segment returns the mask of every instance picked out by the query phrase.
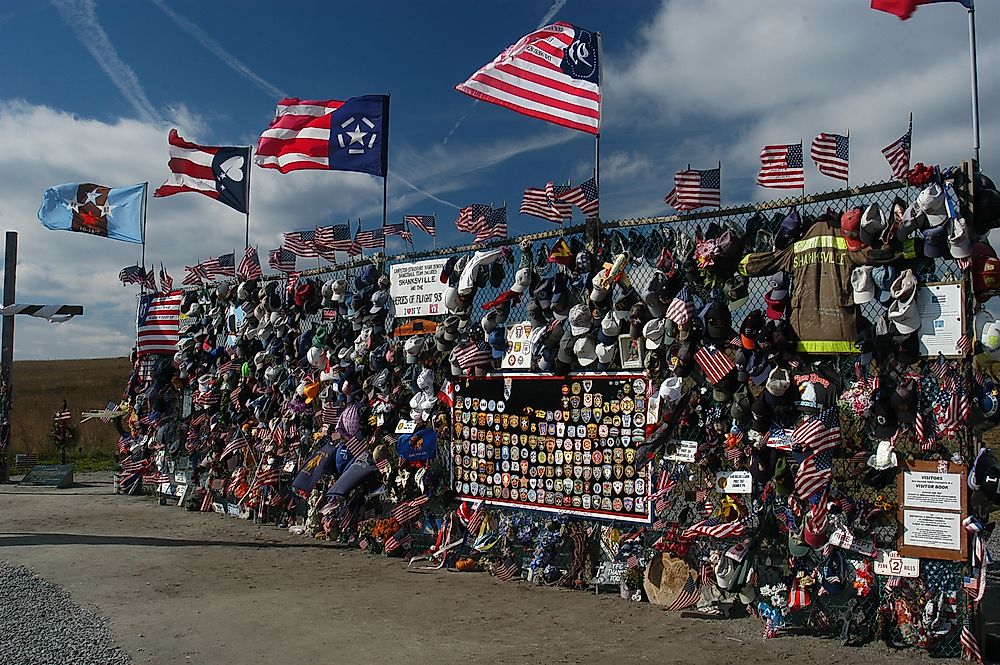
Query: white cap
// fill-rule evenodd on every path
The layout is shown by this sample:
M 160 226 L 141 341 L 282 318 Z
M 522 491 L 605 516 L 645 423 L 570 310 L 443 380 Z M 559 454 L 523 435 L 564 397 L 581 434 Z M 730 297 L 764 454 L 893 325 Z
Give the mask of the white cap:
M 968 258 L 971 254 L 971 247 L 972 243 L 967 223 L 963 218 L 960 217 L 953 220 L 952 230 L 948 238 L 951 256 L 957 259 Z
M 523 293 L 530 284 L 531 278 L 531 272 L 530 268 L 521 268 L 515 273 L 514 282 L 510 289 L 512 291 L 516 293 Z
M 659 390 L 659 395 L 660 399 L 672 403 L 677 402 L 683 395 L 682 389 L 683 381 L 683 377 L 669 377 L 661 383 Z
M 921 191 L 917 198 L 917 205 L 925 214 L 927 218 L 929 226 L 934 227 L 944 224 L 948 217 L 944 194 L 940 186 L 936 184 L 932 184 Z
M 900 333 L 907 334 L 917 331 L 920 328 L 921 322 L 915 296 L 907 300 L 895 300 L 891 303 L 888 314 L 888 318 Z
M 863 304 L 871 301 L 875 299 L 875 285 L 872 276 L 872 266 L 863 266 L 853 269 L 851 276 L 851 281 L 854 299 L 855 304 Z

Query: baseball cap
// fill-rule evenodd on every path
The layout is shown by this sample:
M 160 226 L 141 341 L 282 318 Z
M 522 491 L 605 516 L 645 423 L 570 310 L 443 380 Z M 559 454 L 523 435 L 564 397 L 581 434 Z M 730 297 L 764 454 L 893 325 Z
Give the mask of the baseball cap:
M 968 226 L 964 218 L 958 217 L 952 221 L 952 229 L 948 237 L 948 242 L 950 249 L 951 256 L 957 259 L 968 258 L 971 254 L 971 247 L 972 243 Z
M 642 335 L 645 340 L 645 345 L 647 349 L 657 349 L 663 343 L 665 320 L 661 318 L 656 318 L 646 322 L 643 328 Z
M 588 336 L 577 338 L 573 344 L 573 351 L 579 364 L 583 367 L 588 367 L 597 360 L 596 342 L 594 336 Z
M 773 320 L 778 320 L 784 317 L 787 304 L 787 300 L 782 298 L 776 298 L 773 291 L 769 291 L 764 297 L 767 308 L 766 313 L 767 317 Z
M 765 387 L 764 397 L 770 404 L 775 405 L 787 402 L 791 396 L 789 392 L 792 382 L 790 374 L 786 368 L 775 367 L 769 374 Z
M 872 278 L 876 288 L 877 298 L 881 304 L 887 305 L 891 299 L 891 287 L 900 272 L 892 265 L 883 265 L 881 266 L 875 266 L 872 270 Z
M 729 307 L 718 301 L 713 301 L 704 308 L 702 314 L 702 319 L 706 336 L 714 340 L 727 340 L 731 338 L 733 334 L 731 313 Z
M 914 292 L 908 300 L 893 300 L 889 308 L 888 316 L 890 321 L 900 333 L 908 334 L 919 330 L 921 321 Z
M 581 303 L 573 306 L 570 310 L 569 317 L 570 332 L 574 336 L 584 335 L 592 329 L 593 325 L 593 317 L 591 311 L 587 305 Z
M 858 208 L 846 210 L 841 216 L 840 225 L 841 233 L 845 240 L 850 251 L 860 251 L 864 246 L 860 234 L 862 211 Z
M 764 325 L 764 316 L 760 310 L 754 310 L 745 316 L 740 327 L 740 333 L 741 343 L 744 349 L 754 350 L 757 345 L 756 340 Z
M 788 295 L 788 277 L 787 273 L 780 271 L 769 276 L 772 296 L 777 299 L 785 299 Z
M 949 252 L 949 234 L 950 230 L 948 224 L 943 223 L 939 225 L 929 227 L 923 231 L 924 244 L 923 249 L 924 256 L 928 258 L 939 258 L 947 256 Z
M 531 272 L 530 268 L 520 268 L 515 274 L 514 282 L 510 288 L 510 291 L 521 294 L 529 287 L 531 280 Z
M 748 290 L 748 279 L 741 275 L 735 275 L 727 280 L 724 285 L 723 289 L 726 296 L 729 301 L 729 309 L 734 310 L 739 309 L 745 305 L 749 297 Z
M 875 284 L 872 278 L 872 267 L 868 266 L 854 268 L 851 275 L 851 282 L 853 290 L 853 295 L 855 304 L 863 304 L 871 301 L 875 299 Z
M 880 239 L 888 224 L 884 214 L 877 203 L 872 203 L 867 207 L 862 215 L 860 226 L 860 239 L 864 244 L 869 245 Z
M 979 341 L 987 352 L 993 352 L 1000 351 L 1000 322 L 987 312 L 983 311 L 976 315 L 976 324 Z
M 916 203 L 919 208 L 925 215 L 929 226 L 934 227 L 943 225 L 948 219 L 944 193 L 940 186 L 935 183 L 921 191 L 917 198 Z

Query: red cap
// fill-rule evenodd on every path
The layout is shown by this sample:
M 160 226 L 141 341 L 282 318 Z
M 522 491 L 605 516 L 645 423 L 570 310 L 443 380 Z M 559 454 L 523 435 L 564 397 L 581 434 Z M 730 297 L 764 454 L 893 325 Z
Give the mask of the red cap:
M 860 232 L 862 213 L 861 208 L 854 208 L 846 211 L 842 214 L 840 223 L 841 233 L 845 240 L 850 251 L 858 251 L 864 247 L 864 243 L 860 239 Z
M 773 320 L 779 320 L 784 318 L 786 307 L 787 309 L 787 299 L 776 299 L 772 297 L 772 292 L 768 291 L 764 298 L 767 305 L 766 312 L 767 317 Z

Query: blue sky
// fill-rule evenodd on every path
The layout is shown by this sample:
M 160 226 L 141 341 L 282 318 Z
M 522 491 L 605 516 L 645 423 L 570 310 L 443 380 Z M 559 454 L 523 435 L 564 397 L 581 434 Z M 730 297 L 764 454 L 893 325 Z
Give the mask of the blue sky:
M 116 282 L 117 270 L 139 258 L 136 246 L 42 229 L 34 218 L 43 188 L 63 182 L 97 182 L 115 187 L 148 180 L 154 187 L 167 178 L 166 134 L 174 126 L 189 140 L 219 144 L 254 144 L 272 116 L 280 93 L 303 98 L 337 98 L 385 92 L 392 93 L 389 195 L 389 220 L 407 213 L 438 214 L 439 246 L 465 240 L 454 229 L 455 205 L 507 202 L 514 235 L 550 227 L 546 222 L 516 215 L 521 192 L 528 186 L 589 177 L 593 164 L 593 137 L 472 100 L 452 88 L 549 15 L 602 32 L 604 48 L 604 117 L 602 137 L 602 216 L 609 219 L 669 213 L 662 202 L 675 171 L 689 164 L 703 169 L 722 161 L 724 205 L 783 195 L 753 186 L 761 145 L 811 139 L 818 131 L 852 132 L 852 182 L 881 180 L 889 174 L 878 150 L 904 131 L 908 111 L 914 111 L 914 162 L 951 163 L 970 154 L 967 18 L 959 4 L 922 7 L 908 23 L 869 9 L 867 0 L 778 0 L 750 3 L 723 0 L 591 1 L 304 3 L 279 7 L 273 3 L 57 0 L 54 4 L 9 0 L 0 7 L 0 81 L 0 177 L 7 201 L 0 222 L 21 232 L 19 302 L 79 302 L 88 315 L 63 327 L 19 321 L 16 354 L 22 358 L 110 356 L 128 353 L 134 331 L 134 292 Z M 254 168 L 251 239 L 263 252 L 278 245 L 281 231 L 362 217 L 367 228 L 380 223 L 381 181 L 364 175 L 328 172 L 281 174 Z M 147 260 L 163 260 L 179 282 L 184 265 L 242 247 L 243 219 L 236 213 L 199 195 L 181 195 L 149 202 Z M 984 168 L 996 177 L 1000 163 L 992 149 L 1000 135 L 990 112 L 1000 101 L 1000 40 L 984 27 L 1000 24 L 1000 6 L 983 1 L 979 13 Z M 807 191 L 837 187 L 807 164 Z M 429 247 L 429 239 L 417 234 L 417 248 Z

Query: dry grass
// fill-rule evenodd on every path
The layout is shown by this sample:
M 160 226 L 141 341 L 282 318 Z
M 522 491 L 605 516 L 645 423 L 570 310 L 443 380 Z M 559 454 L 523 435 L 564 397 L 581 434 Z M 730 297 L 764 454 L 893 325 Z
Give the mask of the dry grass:
M 72 422 L 77 432 L 77 439 L 68 456 L 74 462 L 94 461 L 113 458 L 118 435 L 113 424 L 94 420 L 80 425 L 80 412 L 88 410 L 104 408 L 108 401 L 120 399 L 131 368 L 128 358 L 111 358 L 107 359 L 40 361 L 15 361 L 13 371 L 14 399 L 12 413 L 13 431 L 12 452 L 36 452 L 42 460 L 55 460 L 59 453 L 52 444 L 50 436 L 54 414 L 61 409 L 64 399 L 72 415 Z

